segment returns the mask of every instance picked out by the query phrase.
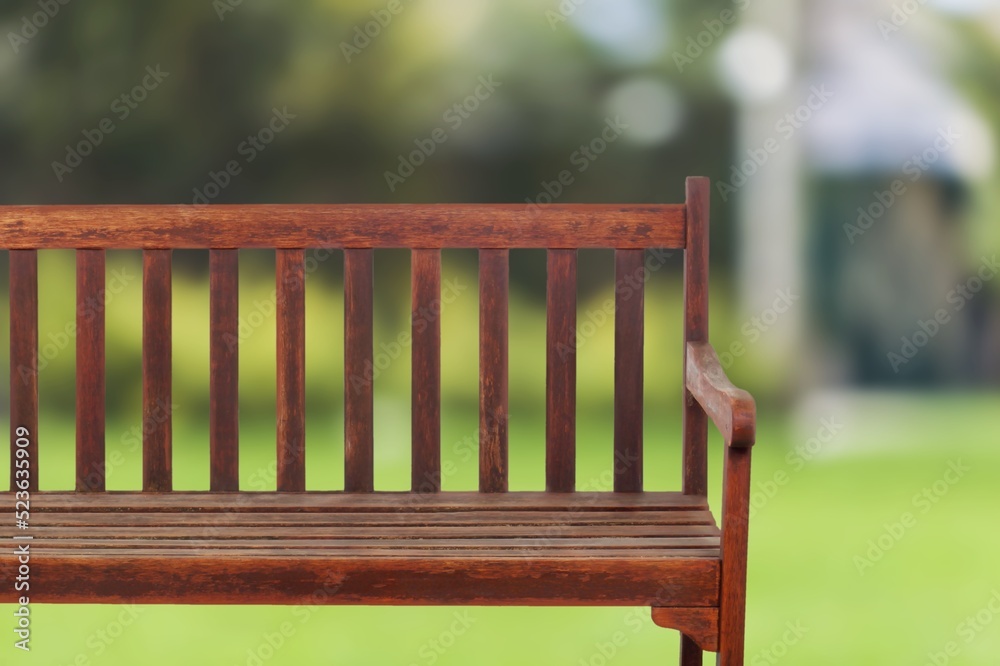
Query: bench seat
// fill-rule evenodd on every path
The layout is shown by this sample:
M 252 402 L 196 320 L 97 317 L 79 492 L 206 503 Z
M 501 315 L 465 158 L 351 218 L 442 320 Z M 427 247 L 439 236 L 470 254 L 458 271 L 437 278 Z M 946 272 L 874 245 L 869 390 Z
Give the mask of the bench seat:
M 376 493 L 152 493 L 112 492 L 104 493 L 35 493 L 30 508 L 32 600 L 80 603 L 226 603 L 491 604 L 713 606 L 719 603 L 720 533 L 704 498 L 665 492 L 623 493 Z M 9 541 L 19 531 L 8 523 L 0 528 L 0 538 Z M 11 601 L 9 585 L 0 601 Z

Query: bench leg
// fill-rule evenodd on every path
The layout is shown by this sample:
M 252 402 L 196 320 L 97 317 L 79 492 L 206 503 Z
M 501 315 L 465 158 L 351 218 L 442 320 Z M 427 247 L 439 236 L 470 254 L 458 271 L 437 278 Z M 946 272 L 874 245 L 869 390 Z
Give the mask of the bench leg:
M 680 666 L 702 666 L 703 662 L 703 652 L 694 641 L 685 635 L 681 633 L 680 652 Z

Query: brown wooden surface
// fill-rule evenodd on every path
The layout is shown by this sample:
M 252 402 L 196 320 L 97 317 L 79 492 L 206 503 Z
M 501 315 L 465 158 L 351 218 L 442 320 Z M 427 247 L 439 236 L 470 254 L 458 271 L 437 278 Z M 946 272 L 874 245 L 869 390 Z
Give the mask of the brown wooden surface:
M 32 569 L 40 585 L 32 590 L 34 601 L 109 602 L 128 599 L 148 603 L 303 603 L 328 575 L 336 576 L 337 586 L 315 603 L 625 605 L 664 603 L 690 607 L 712 607 L 718 602 L 719 532 L 706 505 L 678 493 L 645 493 L 627 497 L 605 493 L 507 493 L 491 497 L 476 493 L 307 493 L 174 493 L 107 493 L 88 495 L 41 493 L 34 500 L 36 534 L 32 547 Z M 9 538 L 14 526 L 1 525 L 0 538 Z M 293 501 L 321 512 L 304 515 Z M 233 502 L 253 511 L 228 511 Z M 12 566 L 14 557 L 4 555 L 3 567 Z
M 213 491 L 234 491 L 239 489 L 239 403 L 238 386 L 239 364 L 239 250 L 210 250 L 210 445 L 211 463 L 210 486 Z
M 505 493 L 508 488 L 508 312 L 509 286 L 509 250 L 487 249 L 479 252 L 480 320 L 480 425 L 479 430 L 480 478 L 479 488 L 482 493 Z
M 412 291 L 411 324 L 412 346 L 412 442 L 411 489 L 415 492 L 438 492 L 441 488 L 440 420 L 441 416 L 441 340 L 440 336 L 441 300 L 441 250 L 418 250 L 412 251 L 411 272 Z
M 708 178 L 687 178 L 686 184 L 687 230 L 687 247 L 684 253 L 684 350 L 684 377 L 687 376 L 687 343 L 708 341 L 709 329 L 709 239 L 710 187 Z M 707 495 L 707 446 L 708 420 L 702 406 L 693 398 L 684 379 L 682 390 L 684 396 L 683 417 L 683 488 L 686 493 L 697 495 Z
M 727 445 L 738 447 L 748 447 L 754 445 L 756 432 L 756 408 L 754 400 L 749 393 L 734 386 L 727 376 L 716 353 L 709 343 L 688 343 L 686 364 L 688 389 L 720 431 Z
M 719 660 L 725 666 L 743 666 L 745 630 L 748 534 L 751 475 L 751 447 L 741 448 L 727 447 L 725 453 L 722 528 L 722 573 L 720 607 L 720 639 Z
M 279 491 L 304 491 L 306 478 L 305 455 L 305 259 L 303 250 L 278 250 L 276 264 L 277 296 L 277 487 Z
M 643 486 L 643 409 L 644 265 L 645 252 L 641 250 L 615 250 L 616 295 L 615 316 L 615 357 L 614 488 L 616 492 L 639 492 Z
M 373 300 L 374 296 L 373 251 L 369 249 L 347 249 L 345 253 L 345 438 L 345 490 L 352 492 L 371 492 L 374 486 L 373 414 L 374 378 L 373 351 Z
M 105 377 L 106 373 L 105 354 L 105 250 L 80 250 L 76 252 L 77 266 L 76 357 L 76 490 L 81 491 L 104 491 L 106 486 L 105 451 Z
M 293 249 L 314 247 L 429 248 L 561 247 L 568 248 L 639 248 L 656 247 L 683 248 L 685 244 L 684 207 L 680 205 L 647 204 L 627 205 L 575 204 L 543 206 L 531 211 L 525 204 L 496 204 L 386 205 L 360 205 L 60 206 L 0 206 L 0 248 L 17 249 L 145 249 L 272 248 Z
M 172 250 L 145 250 L 143 256 L 143 488 L 147 491 L 169 491 L 172 486 L 172 289 Z
M 702 651 L 718 652 L 719 622 L 719 612 L 717 608 L 689 608 L 659 607 L 653 606 L 652 611 L 652 618 L 655 624 L 662 627 L 682 631 L 681 654 L 680 666 L 702 666 Z
M 576 442 L 576 380 L 577 250 L 548 250 L 547 257 L 547 355 L 546 390 L 546 489 L 555 492 L 572 492 L 575 488 Z
M 39 463 L 38 446 L 38 287 L 37 251 L 32 250 L 16 250 L 9 253 L 10 293 L 10 401 L 11 458 L 10 471 L 12 489 L 17 489 L 17 448 L 14 443 L 20 436 L 17 431 L 22 428 L 27 429 L 29 443 L 26 447 L 29 473 L 28 480 L 28 491 L 38 490 Z

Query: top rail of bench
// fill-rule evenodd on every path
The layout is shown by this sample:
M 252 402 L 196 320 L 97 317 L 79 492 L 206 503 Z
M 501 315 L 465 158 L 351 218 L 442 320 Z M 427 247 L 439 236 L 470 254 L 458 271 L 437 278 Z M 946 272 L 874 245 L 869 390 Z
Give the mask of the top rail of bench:
M 602 204 L 556 204 L 530 207 L 524 204 L 266 205 L 27 206 L 0 206 L 0 249 L 239 249 L 262 248 L 293 249 L 316 247 L 343 248 L 661 248 L 682 249 L 686 247 L 686 207 L 682 204 L 617 205 Z

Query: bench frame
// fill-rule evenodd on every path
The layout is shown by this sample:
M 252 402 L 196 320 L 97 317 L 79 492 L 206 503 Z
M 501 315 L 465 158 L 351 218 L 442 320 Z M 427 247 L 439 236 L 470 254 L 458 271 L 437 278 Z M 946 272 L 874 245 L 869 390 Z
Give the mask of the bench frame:
M 683 495 L 642 492 L 642 285 L 626 295 L 617 289 L 615 324 L 615 461 L 610 509 L 621 510 L 664 502 L 671 506 L 706 505 L 708 421 L 715 423 L 725 442 L 719 556 L 711 561 L 719 595 L 697 606 L 680 606 L 670 592 L 651 601 L 653 620 L 661 626 L 682 631 L 681 666 L 702 664 L 702 651 L 717 651 L 721 666 L 743 665 L 751 450 L 755 440 L 755 404 L 750 395 L 732 385 L 708 340 L 709 181 L 690 177 L 684 205 L 549 205 L 530 211 L 519 205 L 193 206 L 0 206 L 0 248 L 10 250 L 11 492 L 0 494 L 5 503 L 27 491 L 42 511 L 68 512 L 76 501 L 113 516 L 138 508 L 156 512 L 157 503 L 183 503 L 187 511 L 256 511 L 269 502 L 309 511 L 305 490 L 305 248 L 342 248 L 345 253 L 345 492 L 350 501 L 396 501 L 391 494 L 373 492 L 372 381 L 351 383 L 372 359 L 372 265 L 374 248 L 406 248 L 412 250 L 413 348 L 412 505 L 432 512 L 435 502 L 453 498 L 465 510 L 494 505 L 499 512 L 535 506 L 572 510 L 586 495 L 575 492 L 576 250 L 584 248 L 615 248 L 616 285 L 643 271 L 646 248 L 684 250 L 684 374 Z M 440 250 L 463 247 L 480 249 L 480 489 L 475 495 L 440 492 L 440 323 L 419 314 L 440 295 Z M 211 311 L 211 494 L 171 493 L 171 425 L 161 406 L 171 404 L 171 250 L 210 250 Z M 507 348 L 508 248 L 543 248 L 548 251 L 546 493 L 507 493 Z M 37 436 L 17 446 L 23 432 L 38 433 L 38 309 L 37 250 L 77 250 L 77 483 L 75 493 L 38 493 Z M 277 493 L 239 492 L 238 346 L 226 343 L 238 336 L 238 249 L 276 249 L 278 402 Z M 142 494 L 107 493 L 103 477 L 105 449 L 105 353 L 103 303 L 106 249 L 135 249 L 143 251 L 143 403 L 144 429 Z M 455 592 L 453 603 L 532 603 L 524 580 L 514 576 L 493 601 Z M 68 590 L 43 589 L 34 599 L 45 602 L 109 601 Z M 428 603 L 427 597 L 406 596 L 327 599 L 324 603 Z M 682 559 L 664 589 L 680 589 L 697 568 L 693 560 Z M 568 592 L 538 603 L 573 605 L 600 603 Z M 588 577 L 598 560 L 566 561 L 559 565 Z M 599 561 L 611 581 L 616 571 L 633 571 L 611 556 Z M 80 555 L 59 560 L 45 571 L 87 564 Z M 353 570 L 374 575 L 378 566 L 363 559 L 352 561 Z M 30 459 L 31 477 L 18 476 L 18 459 Z M 635 598 L 608 592 L 609 604 L 627 603 Z M 206 597 L 185 603 L 233 602 L 231 597 Z M 13 601 L 12 585 L 0 592 L 0 601 Z M 5 554 L 5 572 L 18 563 Z M 291 602 L 276 592 L 273 603 Z M 446 592 L 432 603 L 448 603 Z

